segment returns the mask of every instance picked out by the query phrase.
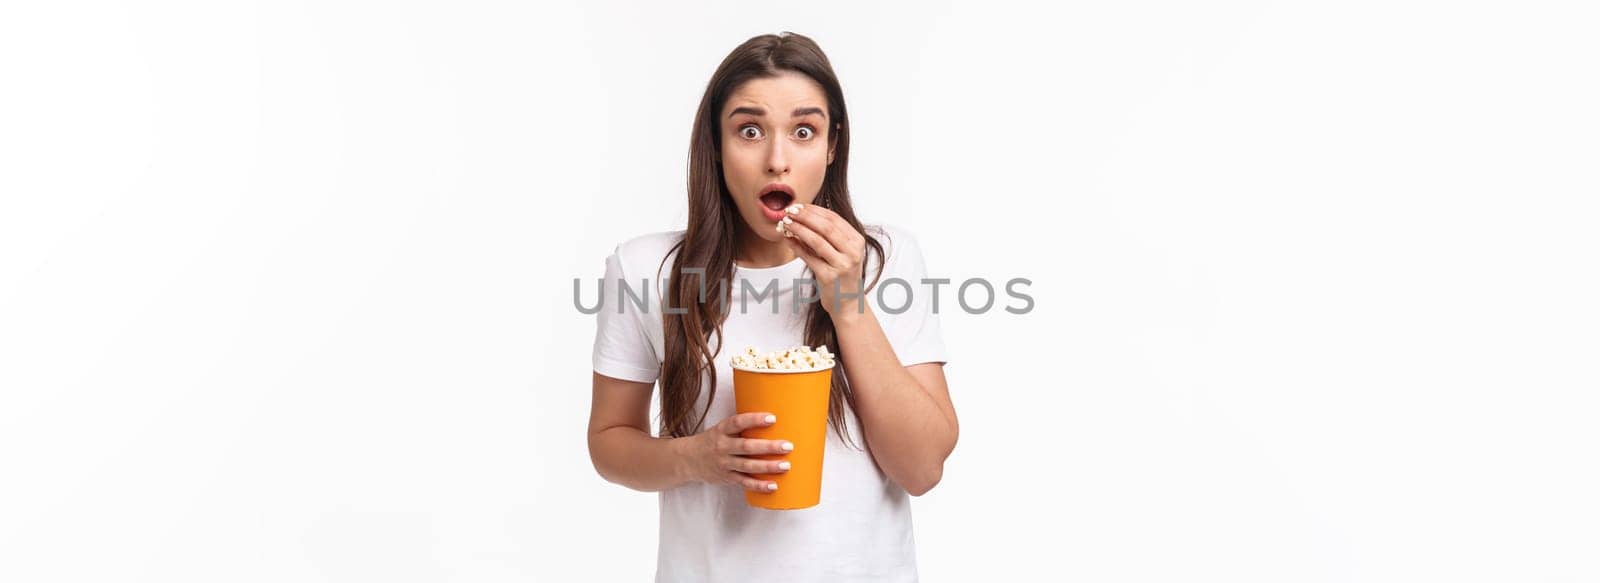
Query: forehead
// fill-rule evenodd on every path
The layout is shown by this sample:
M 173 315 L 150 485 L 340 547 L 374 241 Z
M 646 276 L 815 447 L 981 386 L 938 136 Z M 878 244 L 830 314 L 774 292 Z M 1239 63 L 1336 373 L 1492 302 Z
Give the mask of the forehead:
M 723 108 L 724 117 L 734 108 L 742 106 L 754 106 L 767 110 L 769 115 L 776 114 L 786 116 L 788 111 L 798 107 L 811 106 L 826 109 L 826 96 L 821 85 L 807 76 L 790 71 L 785 71 L 774 77 L 751 79 L 739 85 L 729 97 Z

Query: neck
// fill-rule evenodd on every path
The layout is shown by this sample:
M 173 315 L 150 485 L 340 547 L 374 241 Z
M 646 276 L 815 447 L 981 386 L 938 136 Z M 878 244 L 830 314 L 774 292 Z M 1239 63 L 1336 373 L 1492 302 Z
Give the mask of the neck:
M 783 241 L 769 241 L 759 236 L 751 230 L 750 226 L 740 221 L 737 242 L 734 258 L 738 265 L 750 268 L 764 268 L 782 265 L 794 260 L 797 254 Z

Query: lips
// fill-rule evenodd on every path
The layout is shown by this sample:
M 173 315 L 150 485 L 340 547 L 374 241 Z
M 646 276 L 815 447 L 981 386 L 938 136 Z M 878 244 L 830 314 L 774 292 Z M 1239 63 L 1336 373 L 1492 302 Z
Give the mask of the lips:
M 795 201 L 795 196 L 792 188 L 787 185 L 779 183 L 772 183 L 763 187 L 758 196 L 764 216 L 774 222 L 780 221 L 784 215 L 784 209 Z

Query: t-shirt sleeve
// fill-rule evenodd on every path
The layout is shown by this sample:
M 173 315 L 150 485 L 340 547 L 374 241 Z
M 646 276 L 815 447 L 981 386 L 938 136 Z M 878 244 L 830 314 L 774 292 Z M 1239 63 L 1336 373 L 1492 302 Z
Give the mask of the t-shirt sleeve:
M 645 328 L 646 320 L 638 305 L 633 300 L 633 296 L 645 297 L 647 281 L 635 277 L 631 282 L 623 272 L 619 255 L 614 253 L 606 259 L 606 268 L 602 283 L 601 309 L 597 314 L 597 328 L 593 348 L 593 367 L 595 372 L 606 376 L 635 382 L 654 383 L 659 375 L 660 364 Z M 619 299 L 619 291 L 623 285 L 629 286 L 635 296 L 623 293 Z
M 874 298 L 877 317 L 891 345 L 903 366 L 930 362 L 947 363 L 949 358 L 943 341 L 939 315 L 934 307 L 933 287 L 921 282 L 929 276 L 918 241 L 906 231 L 890 231 L 889 255 L 882 277 L 872 292 Z

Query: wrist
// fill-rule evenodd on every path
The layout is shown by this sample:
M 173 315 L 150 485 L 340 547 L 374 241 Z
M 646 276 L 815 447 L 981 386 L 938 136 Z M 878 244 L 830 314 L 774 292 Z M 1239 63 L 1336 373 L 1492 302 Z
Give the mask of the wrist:
M 699 478 L 695 475 L 691 452 L 696 436 L 672 437 L 666 440 L 666 446 L 672 472 L 672 483 L 676 485 L 697 481 Z
M 859 298 L 841 302 L 829 314 L 836 326 L 850 326 L 869 320 L 874 317 L 871 305 Z

